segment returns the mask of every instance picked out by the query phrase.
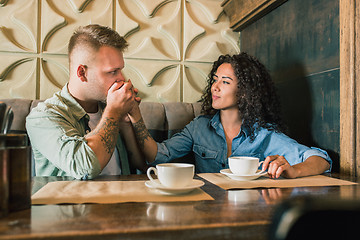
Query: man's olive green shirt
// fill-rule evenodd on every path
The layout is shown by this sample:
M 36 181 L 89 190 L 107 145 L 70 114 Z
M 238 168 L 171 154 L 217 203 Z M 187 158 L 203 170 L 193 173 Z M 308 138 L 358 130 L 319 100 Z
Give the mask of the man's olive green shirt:
M 97 177 L 101 172 L 100 164 L 93 150 L 88 146 L 87 141 L 84 136 L 90 131 L 88 124 L 89 120 L 89 116 L 81 106 L 70 94 L 66 84 L 61 91 L 57 92 L 50 98 L 38 104 L 26 118 L 26 128 L 29 136 L 34 156 L 36 176 L 71 176 L 78 179 L 85 179 Z M 116 146 L 119 153 L 122 174 L 130 174 L 127 152 L 120 134 Z

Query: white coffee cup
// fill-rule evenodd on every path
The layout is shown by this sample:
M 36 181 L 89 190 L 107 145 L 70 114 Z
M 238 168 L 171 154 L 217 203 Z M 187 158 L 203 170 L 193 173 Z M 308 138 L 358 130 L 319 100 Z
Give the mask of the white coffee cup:
M 152 167 L 148 168 L 147 173 L 148 178 L 154 183 L 159 184 L 151 177 L 151 173 L 153 170 L 155 174 L 158 178 L 160 182 L 163 186 L 173 188 L 177 188 L 184 187 L 189 185 L 193 179 L 194 175 L 194 165 L 192 164 L 180 163 L 163 163 L 165 164 L 160 164 L 156 165 L 156 168 Z
M 237 156 L 233 156 L 235 157 L 229 157 L 228 160 L 230 170 L 233 174 L 238 175 L 250 175 L 255 174 L 258 169 L 258 168 L 264 161 L 259 162 L 259 158 L 255 157 Z

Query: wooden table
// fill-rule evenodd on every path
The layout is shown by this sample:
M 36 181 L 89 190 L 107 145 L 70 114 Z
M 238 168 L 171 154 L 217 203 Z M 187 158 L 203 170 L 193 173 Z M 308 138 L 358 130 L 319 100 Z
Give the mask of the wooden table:
M 117 239 L 247 239 L 266 239 L 273 212 L 278 203 L 283 200 L 291 197 L 309 195 L 324 198 L 345 198 L 360 199 L 360 189 L 359 185 L 335 187 L 312 187 L 277 189 L 232 190 L 226 191 L 205 180 L 205 185 L 201 188 L 216 200 L 210 201 L 164 203 L 121 203 L 117 204 L 39 205 L 33 206 L 27 210 L 11 213 L 7 217 L 0 219 L 0 239 Z M 33 177 L 33 194 L 49 181 L 70 180 L 72 178 L 51 177 Z M 95 180 L 146 180 L 146 175 L 132 175 L 130 176 L 122 176 L 100 177 Z

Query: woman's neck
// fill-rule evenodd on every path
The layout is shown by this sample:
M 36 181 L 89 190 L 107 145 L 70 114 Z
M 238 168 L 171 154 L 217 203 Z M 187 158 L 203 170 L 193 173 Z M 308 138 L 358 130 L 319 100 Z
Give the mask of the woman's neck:
M 220 113 L 220 120 L 224 128 L 240 128 L 242 123 L 242 120 L 239 112 L 238 109 L 229 109 L 225 110 L 221 110 Z
M 239 133 L 241 128 L 242 120 L 239 112 L 237 109 L 233 110 L 228 109 L 226 110 L 221 110 L 220 113 L 220 120 L 223 127 L 227 145 L 227 157 L 231 156 L 232 152 L 232 141 Z

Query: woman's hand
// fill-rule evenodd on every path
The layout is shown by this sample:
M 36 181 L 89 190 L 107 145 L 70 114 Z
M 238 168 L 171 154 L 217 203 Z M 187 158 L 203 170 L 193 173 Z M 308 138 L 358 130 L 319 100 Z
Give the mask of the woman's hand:
M 291 166 L 285 158 L 285 157 L 277 155 L 272 155 L 274 156 L 267 156 L 263 164 L 262 170 L 265 171 L 267 168 L 270 178 L 279 178 L 281 175 L 287 178 L 294 178 L 298 177 L 298 173 L 297 169 L 293 166 Z
M 268 173 L 271 178 L 277 178 L 281 176 L 288 178 L 294 178 L 307 176 L 321 174 L 330 168 L 330 164 L 323 158 L 319 156 L 314 155 L 309 157 L 303 162 L 291 166 L 286 159 L 282 156 L 276 155 L 269 156 L 264 160 L 262 171 L 268 169 Z

